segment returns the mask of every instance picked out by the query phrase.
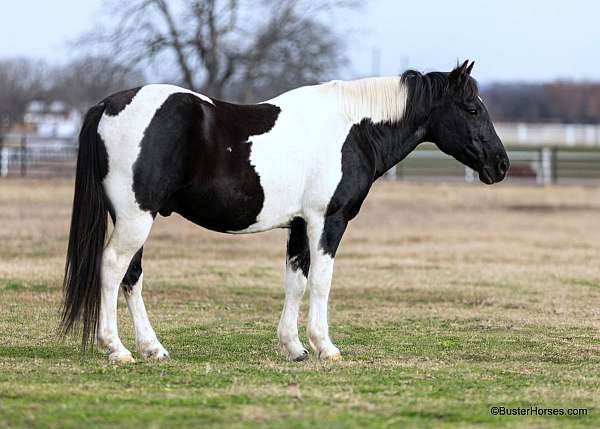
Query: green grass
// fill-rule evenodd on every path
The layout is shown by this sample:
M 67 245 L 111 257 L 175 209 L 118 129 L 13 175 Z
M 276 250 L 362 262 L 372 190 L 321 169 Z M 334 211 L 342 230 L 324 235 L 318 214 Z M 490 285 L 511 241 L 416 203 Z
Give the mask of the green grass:
M 96 352 L 80 353 L 77 336 L 60 339 L 56 334 L 66 233 L 71 192 L 67 183 L 0 182 L 0 328 L 0 428 L 335 428 L 427 428 L 510 427 L 557 428 L 600 427 L 600 277 L 598 265 L 600 190 L 593 188 L 516 188 L 442 187 L 387 184 L 377 187 L 356 222 L 352 224 L 338 254 L 330 307 L 330 332 L 344 359 L 340 363 L 319 362 L 312 353 L 307 362 L 289 363 L 279 353 L 275 331 L 282 304 L 281 276 L 285 236 L 280 232 L 250 237 L 231 237 L 208 233 L 176 218 L 158 221 L 144 253 L 144 294 L 151 321 L 172 359 L 163 363 L 143 362 L 118 367 Z M 587 408 L 586 416 L 493 416 L 490 407 Z M 124 344 L 131 348 L 135 339 L 123 299 L 119 304 L 119 328 Z M 529 213 L 512 207 L 547 206 L 586 208 Z M 301 339 L 306 343 L 306 302 L 301 311 Z
M 312 359 L 304 363 L 287 363 L 278 355 L 273 326 L 269 323 L 224 321 L 210 325 L 193 325 L 162 331 L 161 339 L 173 356 L 169 362 L 114 366 L 106 363 L 104 358 L 94 354 L 80 355 L 71 341 L 35 346 L 0 346 L 0 427 L 76 428 L 81 427 L 179 427 L 252 428 L 256 427 L 305 428 L 365 428 L 423 426 L 447 427 L 477 425 L 496 426 L 591 427 L 600 425 L 598 370 L 600 360 L 598 336 L 590 330 L 573 327 L 554 329 L 533 325 L 517 329 L 504 326 L 482 325 L 480 320 L 408 319 L 391 323 L 369 323 L 364 321 L 331 326 L 345 360 L 338 364 L 324 363 Z M 586 417 L 491 416 L 489 409 L 493 406 L 526 407 L 589 408 Z

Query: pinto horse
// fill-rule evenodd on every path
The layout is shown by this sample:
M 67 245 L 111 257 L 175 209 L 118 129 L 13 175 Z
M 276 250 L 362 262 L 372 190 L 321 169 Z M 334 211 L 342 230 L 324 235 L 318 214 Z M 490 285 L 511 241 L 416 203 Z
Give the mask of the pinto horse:
M 149 85 L 113 94 L 88 111 L 80 133 L 73 208 L 65 274 L 62 328 L 66 333 L 82 320 L 84 349 L 93 340 L 115 362 L 132 362 L 132 355 L 119 338 L 117 327 L 117 298 L 121 286 L 134 324 L 137 349 L 143 358 L 161 360 L 169 356 L 150 325 L 142 297 L 142 251 L 157 213 L 167 217 L 174 211 L 194 223 L 214 231 L 229 233 L 253 233 L 278 228 L 289 229 L 284 285 L 285 298 L 277 335 L 288 359 L 299 362 L 309 356 L 299 339 L 297 326 L 300 301 L 308 283 L 310 294 L 308 321 L 308 341 L 320 359 L 340 360 L 340 352 L 328 335 L 327 307 L 336 251 L 349 221 L 357 215 L 374 181 L 414 150 L 421 142 L 428 141 L 479 173 L 480 180 L 488 185 L 503 180 L 509 166 L 507 155 L 478 93 L 477 82 L 469 75 L 474 63 L 465 62 L 450 72 L 433 72 L 425 74 L 410 70 L 400 76 L 325 83 L 291 90 L 269 101 L 253 105 L 241 105 L 220 101 L 173 85 Z M 115 227 L 105 245 L 109 214 Z

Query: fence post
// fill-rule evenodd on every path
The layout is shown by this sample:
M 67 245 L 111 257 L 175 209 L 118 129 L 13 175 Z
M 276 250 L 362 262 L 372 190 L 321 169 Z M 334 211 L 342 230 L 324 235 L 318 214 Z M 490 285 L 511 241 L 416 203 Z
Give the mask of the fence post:
M 557 159 L 558 155 L 558 149 L 556 148 L 552 148 L 551 151 L 551 183 L 555 184 L 558 183 L 558 163 Z
M 0 177 L 6 177 L 8 173 L 8 158 L 6 152 L 5 154 L 4 141 L 4 137 L 1 133 L 0 136 Z
M 556 164 L 556 149 L 547 147 L 542 147 L 539 151 L 538 167 L 536 176 L 536 180 L 538 184 L 546 185 L 550 185 L 555 183 L 557 177 Z
M 21 172 L 21 176 L 24 177 L 27 175 L 27 139 L 25 135 L 21 135 L 20 146 L 20 150 Z
M 470 168 L 466 166 L 465 167 L 465 182 L 467 183 L 471 183 L 475 182 L 475 171 Z

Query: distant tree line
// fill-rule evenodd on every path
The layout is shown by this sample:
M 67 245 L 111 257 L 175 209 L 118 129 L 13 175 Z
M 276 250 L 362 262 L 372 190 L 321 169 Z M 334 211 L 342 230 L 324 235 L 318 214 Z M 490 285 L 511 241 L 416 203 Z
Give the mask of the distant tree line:
M 248 103 L 267 99 L 292 88 L 338 77 L 339 68 L 346 63 L 344 40 L 348 37 L 327 22 L 340 19 L 341 11 L 358 9 L 364 0 L 168 0 L 105 0 L 106 19 L 96 28 L 81 37 L 74 47 L 75 58 L 61 65 L 50 65 L 40 61 L 19 58 L 0 60 L 0 131 L 22 120 L 28 104 L 33 100 L 52 101 L 57 100 L 82 111 L 113 92 L 147 83 L 149 79 L 178 84 L 217 98 Z M 600 83 L 555 82 L 542 84 L 494 84 L 483 87 L 482 94 L 494 120 L 516 122 L 549 122 L 600 123 Z
M 493 120 L 508 122 L 532 122 L 591 123 L 595 124 L 600 123 L 600 83 L 584 82 L 558 82 L 535 84 L 495 84 L 483 89 L 482 94 Z
M 10 129 L 13 125 L 22 121 L 29 103 L 35 100 L 44 101 L 62 101 L 69 107 L 84 111 L 111 93 L 127 88 L 138 86 L 145 82 L 145 77 L 141 72 L 126 68 L 114 62 L 109 56 L 83 56 L 62 65 L 50 65 L 42 61 L 23 58 L 19 58 L 0 60 L 0 131 Z
M 135 0 L 125 2 L 118 0 L 104 0 L 105 22 L 80 38 L 73 51 L 84 54 L 61 66 L 53 66 L 29 59 L 0 60 L 0 130 L 22 120 L 27 104 L 33 100 L 59 100 L 82 111 L 111 93 L 146 83 L 149 75 L 155 80 L 177 84 L 214 97 L 243 102 L 254 102 L 267 99 L 292 88 L 333 78 L 346 60 L 342 34 L 326 22 L 339 18 L 339 11 L 359 8 L 361 0 Z
M 340 12 L 359 8 L 361 0 L 134 0 L 125 2 L 121 0 L 106 0 L 107 19 L 104 24 L 83 37 L 84 45 L 111 54 L 116 62 L 124 66 L 141 65 L 188 88 L 216 98 L 226 98 L 244 102 L 264 100 L 294 87 L 315 83 L 333 76 L 346 61 L 344 49 L 344 37 L 339 31 L 339 26 L 332 26 L 330 21 L 339 20 Z

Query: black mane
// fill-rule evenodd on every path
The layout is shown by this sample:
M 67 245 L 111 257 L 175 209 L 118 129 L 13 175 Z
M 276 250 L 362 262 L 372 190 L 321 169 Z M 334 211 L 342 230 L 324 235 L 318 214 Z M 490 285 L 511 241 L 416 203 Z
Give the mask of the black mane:
M 453 72 L 430 72 L 425 74 L 415 70 L 407 70 L 401 76 L 401 82 L 408 90 L 406 106 L 404 116 L 404 122 L 410 124 L 415 124 L 430 112 L 435 102 L 442 99 L 452 92 L 450 90 L 457 91 L 454 95 L 467 100 L 473 100 L 478 96 L 479 92 L 478 86 L 476 80 L 470 77 L 466 80 L 464 85 L 461 85 L 457 88 L 452 87 L 450 77 Z

